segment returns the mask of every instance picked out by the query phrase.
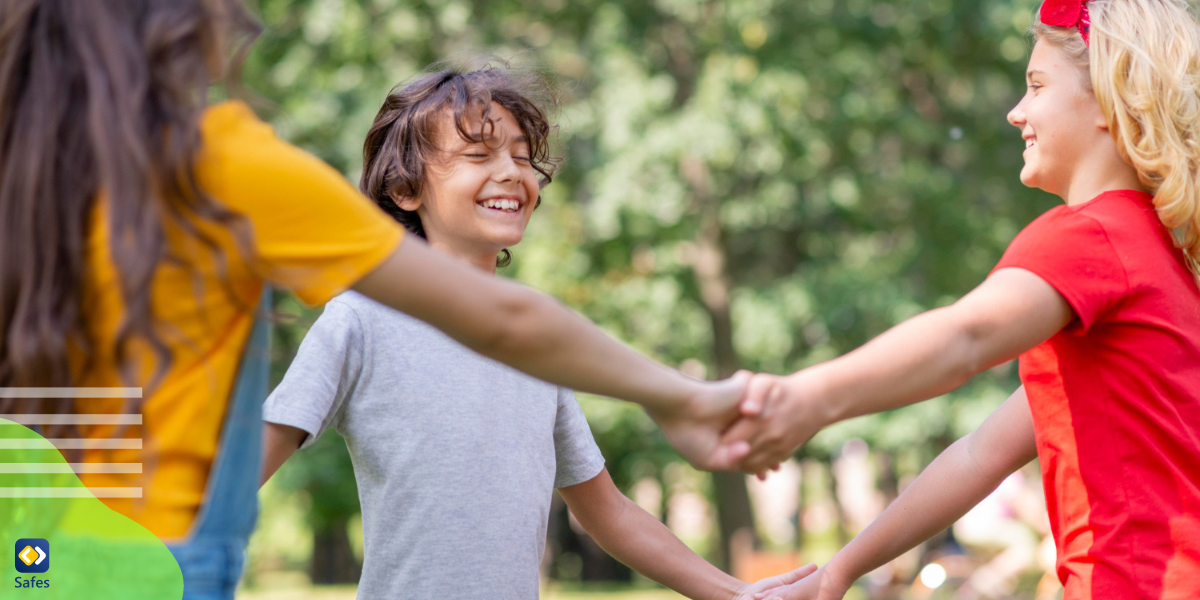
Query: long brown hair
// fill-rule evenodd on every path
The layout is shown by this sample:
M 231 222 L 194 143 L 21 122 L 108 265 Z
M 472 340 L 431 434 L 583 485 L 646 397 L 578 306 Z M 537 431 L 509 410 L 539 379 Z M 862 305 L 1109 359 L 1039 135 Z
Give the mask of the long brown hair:
M 465 64 L 477 67 L 436 64 L 427 72 L 395 88 L 388 94 L 366 137 L 363 153 L 364 163 L 359 189 L 411 232 L 423 238 L 425 233 L 417 212 L 401 209 L 396 203 L 403 198 L 420 196 L 425 185 L 425 174 L 429 164 L 437 159 L 439 150 L 435 142 L 437 130 L 445 115 L 449 116 L 463 139 L 474 143 L 490 139 L 492 123 L 489 118 L 493 101 L 509 111 L 529 141 L 531 165 L 538 174 L 539 187 L 548 186 L 562 159 L 551 155 L 550 146 L 553 129 L 542 106 L 553 109 L 557 103 L 553 85 L 535 70 L 515 68 L 497 57 L 479 56 L 467 60 Z M 478 131 L 469 130 L 472 111 L 482 111 Z M 511 259 L 511 253 L 505 248 L 496 262 L 498 267 L 505 267 Z
M 193 170 L 200 147 L 199 125 L 209 86 L 231 63 L 233 77 L 259 26 L 238 0 L 5 0 L 0 7 L 0 386 L 71 386 L 73 377 L 67 350 L 76 346 L 86 357 L 92 353 L 81 305 L 88 231 L 95 201 L 103 195 L 111 228 L 111 251 L 126 312 L 117 332 L 115 351 L 125 382 L 133 379 L 127 348 L 132 339 L 146 340 L 155 353 L 157 369 L 151 387 L 163 376 L 172 357 L 156 331 L 151 306 L 151 283 L 161 261 L 184 258 L 167 255 L 163 224 L 171 222 L 192 233 L 224 261 L 215 242 L 196 229 L 196 218 L 229 226 L 238 218 L 199 189 Z

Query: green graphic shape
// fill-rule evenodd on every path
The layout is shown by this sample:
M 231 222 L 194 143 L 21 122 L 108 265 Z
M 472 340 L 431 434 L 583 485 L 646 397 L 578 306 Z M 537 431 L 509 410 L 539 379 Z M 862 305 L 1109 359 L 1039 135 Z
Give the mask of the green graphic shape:
M 0 582 L 0 599 L 19 598 L 34 600 L 179 600 L 183 593 L 183 577 L 177 562 L 164 544 L 151 532 L 127 517 L 110 509 L 90 493 L 55 446 L 32 429 L 0 418 L 0 471 L 35 471 L 31 472 L 0 472 L 0 568 L 8 577 Z M 21 538 L 44 538 L 50 543 L 51 567 L 47 573 L 32 575 L 18 573 L 15 568 L 14 543 Z M 19 582 L 31 577 L 50 582 L 50 587 L 18 587 Z

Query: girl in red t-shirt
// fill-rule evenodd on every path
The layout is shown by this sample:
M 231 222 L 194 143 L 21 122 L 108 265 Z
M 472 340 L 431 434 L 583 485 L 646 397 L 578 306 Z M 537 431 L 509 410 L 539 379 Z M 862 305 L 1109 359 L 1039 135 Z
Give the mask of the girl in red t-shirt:
M 824 426 L 841 419 L 901 406 L 948 392 L 983 370 L 1020 356 L 1021 387 L 977 430 L 948 449 L 870 526 L 816 574 L 768 597 L 840 599 L 854 580 L 952 524 L 1016 469 L 1039 456 L 1049 513 L 1058 550 L 1057 573 L 1065 588 L 1065 599 L 1200 599 L 1200 288 L 1196 287 L 1200 252 L 1200 27 L 1185 0 L 1047 0 L 1033 29 L 1036 40 L 1027 72 L 1028 92 L 1007 117 L 1026 141 L 1021 181 L 1062 197 L 1067 203 L 1046 213 L 1018 235 L 988 279 L 955 304 L 913 318 L 842 358 L 785 377 L 755 376 L 742 408 L 749 417 L 727 433 L 727 441 L 748 439 L 754 448 L 742 465 L 761 474 Z

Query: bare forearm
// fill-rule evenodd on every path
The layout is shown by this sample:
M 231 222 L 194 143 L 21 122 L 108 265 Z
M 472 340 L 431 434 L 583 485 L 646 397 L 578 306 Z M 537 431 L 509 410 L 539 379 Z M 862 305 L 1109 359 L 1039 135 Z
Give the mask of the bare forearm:
M 846 585 L 950 526 L 990 493 L 1010 474 L 1036 456 L 1036 447 L 1030 410 L 1023 387 L 1017 390 L 975 431 L 958 441 L 936 458 L 876 520 L 831 560 L 826 569 Z
M 830 423 L 862 415 L 897 408 L 951 391 L 964 383 L 978 371 L 992 365 L 982 363 L 973 338 L 959 321 L 954 310 L 949 307 L 928 312 L 896 326 L 855 351 L 796 375 L 806 385 L 816 384 L 826 391 Z
M 879 517 L 830 561 L 827 570 L 834 573 L 848 584 L 890 561 L 941 531 L 949 527 L 998 486 L 1003 476 L 980 477 L 972 470 L 960 440 L 932 463 Z
M 825 392 L 832 421 L 895 408 L 933 397 L 954 389 L 978 372 L 1014 358 L 1052 336 L 1074 319 L 1074 313 L 1054 288 L 1034 274 L 1020 269 L 1002 269 L 952 306 L 933 310 L 900 324 L 851 354 L 795 375 Z
M 904 322 L 848 355 L 783 377 L 757 374 L 750 382 L 740 409 L 750 418 L 736 423 L 723 435 L 726 443 L 745 441 L 753 447 L 738 464 L 744 470 L 759 473 L 781 462 L 823 427 L 847 418 L 911 404 L 952 390 L 977 372 L 1013 358 L 1052 337 L 1075 318 L 1071 308 L 1052 286 L 1031 272 L 1015 268 L 999 269 L 976 289 L 950 307 L 934 310 Z
M 520 286 L 514 286 L 518 294 L 531 297 L 532 301 L 520 303 L 526 307 L 512 320 L 512 330 L 518 334 L 504 337 L 507 342 L 496 349 L 496 357 L 512 357 L 512 366 L 546 380 L 553 378 L 563 379 L 558 384 L 577 390 L 633 401 L 651 410 L 677 407 L 684 400 L 696 393 L 700 383 L 645 357 L 609 336 L 593 324 L 549 297 Z
M 568 388 L 633 401 L 653 410 L 675 408 L 698 389 L 699 383 L 644 357 L 611 337 L 555 300 L 510 281 L 491 276 L 433 250 L 415 240 L 406 240 L 390 258 L 356 285 L 355 289 L 378 301 L 429 323 L 473 350 L 539 378 Z
M 582 523 L 589 534 L 603 549 L 616 559 L 645 576 L 690 598 L 698 600 L 728 600 L 734 596 L 742 582 L 718 569 L 696 554 L 684 544 L 662 523 L 628 499 L 624 499 L 611 515 L 600 523 Z

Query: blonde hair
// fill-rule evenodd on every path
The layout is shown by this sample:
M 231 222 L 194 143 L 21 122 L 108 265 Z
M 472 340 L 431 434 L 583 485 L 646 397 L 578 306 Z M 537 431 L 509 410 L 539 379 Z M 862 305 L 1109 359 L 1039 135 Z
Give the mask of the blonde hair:
M 1033 36 L 1059 48 L 1083 70 L 1086 85 L 1094 92 L 1121 157 L 1135 169 L 1141 182 L 1153 193 L 1157 214 L 1164 225 L 1173 232 L 1176 245 L 1183 250 L 1190 270 L 1200 280 L 1200 25 L 1186 0 L 1093 0 L 1087 3 L 1091 18 L 1088 47 L 1076 28 L 1051 27 L 1035 20 Z

